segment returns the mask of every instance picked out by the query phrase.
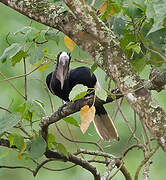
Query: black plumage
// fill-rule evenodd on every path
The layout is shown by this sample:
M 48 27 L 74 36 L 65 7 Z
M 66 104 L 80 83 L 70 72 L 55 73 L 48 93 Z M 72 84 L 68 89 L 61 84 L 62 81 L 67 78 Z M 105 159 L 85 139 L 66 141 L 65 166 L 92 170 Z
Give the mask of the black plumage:
M 78 84 L 81 84 L 88 87 L 92 94 L 93 92 L 94 94 L 94 89 L 97 82 L 97 78 L 93 73 L 91 76 L 90 68 L 84 66 L 73 69 L 69 69 L 70 62 L 71 58 L 69 53 L 64 52 L 60 52 L 57 57 L 57 64 L 54 71 L 47 75 L 46 82 L 49 89 L 52 93 L 65 101 L 69 101 L 69 95 L 72 90 L 72 88 Z M 98 106 L 95 106 L 96 110 L 96 113 L 94 123 L 95 126 L 97 131 L 101 138 L 108 141 L 114 139 L 118 140 L 118 135 L 115 127 L 111 119 L 102 105 Z
M 90 69 L 87 67 L 86 67 L 82 66 L 84 67 L 80 67 L 73 69 L 69 70 L 68 74 L 68 78 L 64 81 L 64 85 L 62 90 L 61 88 L 61 84 L 59 80 L 53 76 L 53 74 L 54 72 L 52 72 L 47 76 L 46 81 L 48 87 L 51 92 L 55 95 L 59 97 L 63 100 L 66 101 L 70 101 L 69 99 L 69 95 L 73 87 L 77 85 L 77 84 L 81 84 L 88 87 L 90 89 L 94 89 L 94 87 L 96 84 L 97 80 L 94 74 L 91 77 Z M 57 72 L 55 68 L 55 74 Z

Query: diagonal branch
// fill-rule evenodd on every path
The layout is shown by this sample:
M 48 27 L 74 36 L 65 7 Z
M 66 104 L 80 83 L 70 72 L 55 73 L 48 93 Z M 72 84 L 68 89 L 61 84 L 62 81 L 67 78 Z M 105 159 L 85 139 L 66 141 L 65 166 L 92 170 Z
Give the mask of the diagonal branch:
M 47 142 L 48 131 L 48 127 L 49 125 L 54 123 L 57 122 L 63 118 L 72 114 L 76 112 L 80 111 L 81 108 L 86 105 L 92 106 L 92 105 L 94 101 L 94 97 L 92 96 L 87 96 L 89 97 L 85 97 L 79 100 L 74 102 L 70 102 L 66 104 L 65 104 L 61 107 L 60 107 L 58 111 L 54 112 L 51 116 L 47 117 L 43 117 L 45 118 L 41 119 L 40 124 L 39 133 L 46 141 Z M 102 100 L 96 97 L 95 100 L 95 105 L 99 106 L 107 103 L 112 102 L 117 99 L 121 97 L 122 97 L 122 95 L 118 89 L 114 89 L 116 90 L 112 90 L 111 93 L 114 97 L 108 96 L 107 100 L 105 101 Z
M 21 0 L 0 0 L 1 2 L 34 20 L 49 26 L 57 29 L 63 32 L 75 41 L 82 49 L 88 53 L 91 57 L 107 74 L 107 75 L 113 79 L 116 85 L 125 96 L 132 107 L 146 125 L 149 130 L 158 143 L 163 149 L 166 153 L 166 114 L 163 110 L 158 104 L 154 103 L 154 99 L 153 99 L 149 90 L 146 87 L 145 89 L 143 80 L 139 77 L 130 64 L 129 60 L 125 56 L 123 52 L 115 35 L 107 27 L 97 16 L 91 7 L 86 4 L 85 1 L 77 0 L 63 0 L 70 9 L 72 13 L 64 11 L 63 7 L 56 6 L 44 0 L 43 1 L 37 0 L 33 0 L 29 2 Z

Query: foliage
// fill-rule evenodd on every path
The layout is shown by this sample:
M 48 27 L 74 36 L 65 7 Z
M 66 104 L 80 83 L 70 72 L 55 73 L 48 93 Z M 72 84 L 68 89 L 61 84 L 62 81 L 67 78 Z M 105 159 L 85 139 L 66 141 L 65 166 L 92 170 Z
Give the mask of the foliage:
M 103 1 L 97 0 L 94 6 L 94 9 L 96 13 L 105 24 L 115 33 L 119 40 L 121 47 L 137 72 L 140 73 L 149 65 L 157 67 L 159 71 L 164 72 L 165 70 L 166 38 L 166 13 L 165 9 L 166 5 L 166 1 L 162 0 L 156 0 L 152 1 L 146 0 L 107 0 Z M 18 64 L 20 67 L 24 61 L 29 67 L 33 67 L 33 71 L 37 70 L 41 73 L 48 73 L 49 69 L 49 65 L 54 66 L 56 59 L 57 52 L 52 54 L 48 48 L 53 44 L 56 47 L 71 52 L 73 60 L 77 60 L 79 55 L 85 57 L 84 53 L 78 47 L 73 40 L 54 29 L 46 27 L 41 29 L 34 27 L 32 23 L 30 26 L 25 26 L 14 32 L 10 32 L 6 37 L 8 45 L 4 50 L 0 58 L 0 62 L 3 64 L 8 63 L 11 69 L 16 69 Z M 38 159 L 42 157 L 46 148 L 46 143 L 43 138 L 39 137 L 38 128 L 39 126 L 35 124 L 51 110 L 47 109 L 44 101 L 36 99 L 31 99 L 26 97 L 27 88 L 26 83 L 24 87 L 25 93 L 20 104 L 17 104 L 12 113 L 7 113 L 4 117 L 0 119 L 0 131 L 1 137 L 7 137 L 10 143 L 10 146 L 16 146 L 19 151 L 17 157 L 19 160 L 23 157 L 35 159 Z M 68 157 L 68 150 L 63 143 L 59 143 L 56 139 L 54 134 L 49 134 L 48 141 L 48 147 L 56 149 L 67 157 Z M 75 101 L 87 95 L 87 88 L 80 86 L 75 87 L 70 95 L 70 100 Z M 74 125 L 76 128 L 80 128 L 78 121 L 74 116 L 62 118 L 66 123 Z M 106 100 L 108 94 L 108 90 L 104 88 L 96 91 L 96 95 L 102 100 Z M 87 115 L 81 115 L 81 119 L 87 119 L 88 123 L 93 121 L 95 109 L 94 109 Z M 96 73 L 98 65 L 95 62 L 91 67 L 91 74 Z M 89 125 L 85 123 L 80 126 L 84 134 Z M 16 133 L 15 128 L 22 130 L 22 133 Z M 86 57 L 92 65 L 91 59 L 87 56 Z M 56 4 L 61 2 L 53 1 L 49 1 Z M 90 4 L 91 0 L 86 2 Z M 24 75 L 25 81 L 27 76 Z M 86 60 L 82 62 L 86 64 Z M 103 77 L 103 81 L 107 83 Z M 41 91 L 39 87 L 37 91 Z M 81 113 L 85 113 L 85 111 L 81 111 Z M 26 73 L 25 68 L 23 73 Z M 69 11 L 66 7 L 65 10 Z

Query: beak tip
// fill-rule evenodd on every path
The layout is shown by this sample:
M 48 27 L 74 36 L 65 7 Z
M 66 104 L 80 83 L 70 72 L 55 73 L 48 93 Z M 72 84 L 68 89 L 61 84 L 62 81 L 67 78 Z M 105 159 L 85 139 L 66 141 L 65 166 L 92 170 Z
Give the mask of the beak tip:
M 63 88 L 64 84 L 65 83 L 61 82 L 61 91 Z

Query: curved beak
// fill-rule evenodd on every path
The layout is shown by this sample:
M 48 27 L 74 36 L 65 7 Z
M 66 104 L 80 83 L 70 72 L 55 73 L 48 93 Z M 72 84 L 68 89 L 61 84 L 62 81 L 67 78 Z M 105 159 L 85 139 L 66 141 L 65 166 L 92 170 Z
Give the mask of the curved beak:
M 59 61 L 59 63 L 56 76 L 59 81 L 60 81 L 61 85 L 61 89 L 63 89 L 65 79 L 67 79 L 69 68 L 69 57 L 67 56 L 62 56 Z

